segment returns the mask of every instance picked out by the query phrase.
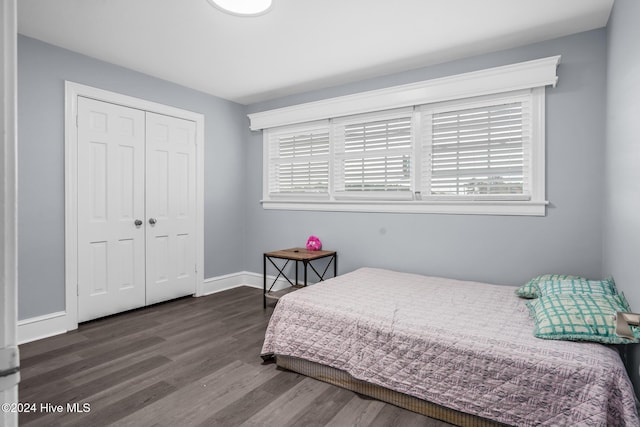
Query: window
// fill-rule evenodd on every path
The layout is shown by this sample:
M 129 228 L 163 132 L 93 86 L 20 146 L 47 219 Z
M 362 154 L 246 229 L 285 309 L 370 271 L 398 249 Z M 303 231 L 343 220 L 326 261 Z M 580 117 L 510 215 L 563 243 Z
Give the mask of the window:
M 540 76 L 530 76 L 531 68 L 545 64 L 545 76 L 553 66 L 553 77 L 546 76 L 551 85 L 555 83 L 555 69 L 559 56 L 506 67 L 510 73 L 500 74 L 494 69 L 436 82 L 423 82 L 421 86 L 400 87 L 299 106 L 250 115 L 251 120 L 277 123 L 285 119 L 295 124 L 272 125 L 264 127 L 264 187 L 263 204 L 265 208 L 286 209 L 475 214 L 545 215 L 544 115 L 545 89 Z M 398 98 L 411 105 L 394 108 L 380 108 L 385 105 L 391 107 Z M 297 122 L 314 116 L 325 116 L 322 120 Z M 497 87 L 492 90 L 482 87 L 474 90 L 476 83 Z M 531 79 L 533 83 L 521 83 L 522 79 Z M 376 110 L 358 113 L 358 109 L 372 110 Z M 449 98 L 441 92 L 452 92 Z M 499 90 L 503 85 L 511 90 Z
M 425 124 L 422 130 L 424 166 L 421 187 L 426 197 L 445 199 L 477 199 L 529 200 L 531 195 L 530 163 L 531 141 L 531 93 L 493 97 L 477 102 L 461 102 L 421 107 L 421 120 Z
M 269 160 L 267 167 L 269 172 L 268 179 L 268 193 L 270 197 L 312 195 L 327 196 L 329 184 L 329 153 L 330 145 L 328 124 L 284 129 L 283 131 L 270 133 L 267 156 Z
M 521 101 L 513 103 L 437 113 L 431 116 L 432 126 L 431 132 L 430 179 L 427 184 L 431 195 L 521 194 L 524 192 L 524 141 L 527 137 L 524 127 Z
M 358 197 L 373 198 L 411 198 L 412 184 L 413 130 L 412 132 L 413 109 L 397 112 L 360 116 L 334 121 L 333 125 L 335 153 L 334 158 L 334 197 L 345 199 Z

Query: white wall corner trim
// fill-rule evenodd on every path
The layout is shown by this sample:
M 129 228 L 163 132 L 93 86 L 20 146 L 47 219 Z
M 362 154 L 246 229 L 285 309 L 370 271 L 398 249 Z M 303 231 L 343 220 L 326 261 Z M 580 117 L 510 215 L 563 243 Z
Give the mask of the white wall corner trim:
M 266 111 L 249 114 L 250 129 L 255 131 L 274 127 L 376 111 L 426 104 L 450 100 L 460 99 L 551 85 L 555 87 L 558 79 L 556 72 L 561 56 L 550 57 L 456 75 L 338 97 Z
M 0 44 L 2 48 L 0 55 L 0 91 L 1 95 L 0 108 L 0 172 L 3 187 L 0 196 L 0 237 L 2 246 L 0 256 L 0 369 L 17 369 L 0 378 L 0 400 L 4 403 L 18 403 L 18 384 L 20 380 L 16 322 L 18 310 L 17 297 L 17 210 L 18 206 L 17 175 L 17 53 L 17 0 L 0 0 Z M 10 411 L 0 411 L 0 425 L 10 427 L 19 425 L 17 413 Z

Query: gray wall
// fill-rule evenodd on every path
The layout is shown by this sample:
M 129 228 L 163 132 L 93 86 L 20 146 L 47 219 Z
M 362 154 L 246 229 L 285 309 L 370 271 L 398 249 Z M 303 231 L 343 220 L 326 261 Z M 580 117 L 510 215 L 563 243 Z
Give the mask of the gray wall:
M 607 117 L 605 182 L 604 219 L 603 273 L 613 275 L 619 289 L 624 292 L 633 310 L 640 311 L 640 198 L 640 51 L 638 45 L 640 38 L 640 27 L 637 22 L 640 15 L 640 2 L 633 0 L 616 0 L 607 30 Z M 636 389 L 636 394 L 640 396 L 640 344 L 628 347 L 629 372 Z
M 389 76 L 302 94 L 248 106 L 248 113 L 444 76 L 561 54 L 562 58 L 558 69 L 559 83 L 556 88 L 548 88 L 546 105 L 547 197 L 551 204 L 545 217 L 315 212 L 263 210 L 259 202 L 262 195 L 262 132 L 247 132 L 247 190 L 248 236 L 245 263 L 247 270 L 261 272 L 261 253 L 266 250 L 303 245 L 310 234 L 319 235 L 325 247 L 339 251 L 339 272 L 347 272 L 362 266 L 376 266 L 432 275 L 516 285 L 540 273 L 561 272 L 597 278 L 601 276 L 602 238 L 601 234 L 603 183 L 602 175 L 605 129 L 606 32 L 602 29 L 515 49 L 489 54 Z
M 244 186 L 245 153 L 243 143 L 246 125 L 242 106 L 177 85 L 52 46 L 20 35 L 18 42 L 18 84 L 19 226 L 19 320 L 64 310 L 64 134 L 64 81 L 68 80 L 201 113 L 205 115 L 205 278 L 244 270 L 243 260 L 244 220 L 243 216 L 244 196 L 238 189 Z
M 21 36 L 19 40 L 19 168 L 20 320 L 64 309 L 64 255 L 63 83 L 66 79 L 203 113 L 206 118 L 205 179 L 205 278 L 244 270 L 261 272 L 261 254 L 267 250 L 304 244 L 309 234 L 319 235 L 327 248 L 339 250 L 341 273 L 366 265 L 445 276 L 517 285 L 535 274 L 552 271 L 601 277 L 602 173 L 606 55 L 606 34 L 603 29 L 542 43 L 379 78 L 243 107 L 220 99 Z M 546 217 L 529 217 L 317 212 L 263 210 L 260 204 L 262 181 L 262 134 L 248 131 L 247 113 L 527 60 L 561 54 L 558 87 L 547 90 L 547 195 L 551 203 Z

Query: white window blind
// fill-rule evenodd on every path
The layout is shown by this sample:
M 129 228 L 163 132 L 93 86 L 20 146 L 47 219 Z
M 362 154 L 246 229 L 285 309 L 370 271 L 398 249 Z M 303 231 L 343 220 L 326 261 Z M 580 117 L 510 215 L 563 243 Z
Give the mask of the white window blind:
M 526 198 L 530 195 L 529 168 L 530 136 L 530 102 L 525 98 L 506 101 L 499 100 L 468 108 L 451 108 L 444 110 L 425 109 L 422 119 L 423 152 L 427 154 L 423 158 L 422 190 L 423 196 L 436 198 Z
M 411 190 L 413 163 L 413 109 L 404 109 L 398 112 L 369 115 L 335 121 L 334 126 L 335 161 L 334 176 L 336 197 L 344 198 L 357 197 L 360 192 L 364 197 L 385 198 L 411 197 Z
M 279 131 L 271 132 L 269 136 L 269 183 L 268 190 L 271 195 L 302 194 L 327 194 L 329 183 L 329 130 L 327 126 L 304 129 Z
M 265 157 L 268 161 L 265 170 L 265 202 L 280 206 L 295 207 L 331 209 L 416 212 L 537 215 L 545 213 L 544 186 L 544 88 L 530 89 L 348 116 L 266 130 Z

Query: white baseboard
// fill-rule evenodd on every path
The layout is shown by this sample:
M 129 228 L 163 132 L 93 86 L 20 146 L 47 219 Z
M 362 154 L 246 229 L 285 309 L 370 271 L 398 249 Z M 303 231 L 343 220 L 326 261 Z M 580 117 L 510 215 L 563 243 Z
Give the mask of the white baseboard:
M 22 344 L 64 333 L 69 331 L 69 320 L 65 311 L 61 311 L 18 321 L 18 343 Z M 202 293 L 197 295 L 198 297 L 208 295 L 242 286 L 248 286 L 260 289 L 263 288 L 263 274 L 242 271 L 240 272 L 210 278 L 203 280 Z M 284 279 L 279 278 L 273 286 L 272 290 L 281 290 L 291 285 Z M 274 282 L 275 276 L 267 276 L 267 288 Z
M 261 289 L 263 288 L 263 274 L 244 271 L 241 272 L 205 279 L 203 285 L 203 292 L 201 296 L 207 295 L 241 286 L 248 286 Z M 291 285 L 284 279 L 279 278 L 274 285 L 272 290 L 281 290 Z M 270 287 L 276 277 L 273 276 L 267 276 L 267 287 Z
M 18 343 L 21 344 L 45 338 L 64 333 L 68 331 L 68 323 L 67 314 L 65 311 L 61 311 L 18 321 Z

